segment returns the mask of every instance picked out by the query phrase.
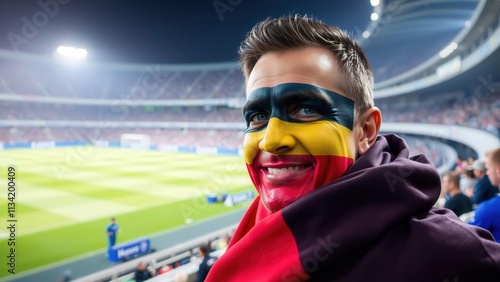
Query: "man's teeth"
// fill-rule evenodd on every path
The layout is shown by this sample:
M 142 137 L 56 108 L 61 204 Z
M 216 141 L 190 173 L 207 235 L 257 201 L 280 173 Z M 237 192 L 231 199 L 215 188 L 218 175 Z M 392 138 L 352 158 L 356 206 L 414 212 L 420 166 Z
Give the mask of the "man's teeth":
M 306 166 L 302 165 L 300 166 L 293 166 L 282 168 L 268 168 L 268 172 L 272 174 L 283 173 L 289 171 L 300 170 L 304 168 Z

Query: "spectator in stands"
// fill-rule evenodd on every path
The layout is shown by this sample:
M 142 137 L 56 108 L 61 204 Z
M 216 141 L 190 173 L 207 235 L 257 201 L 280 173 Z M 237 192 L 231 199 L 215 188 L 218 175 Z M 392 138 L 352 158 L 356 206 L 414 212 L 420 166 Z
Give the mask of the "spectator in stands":
M 119 230 L 119 226 L 114 217 L 113 218 L 112 216 L 111 221 L 106 227 L 106 232 L 108 239 L 108 249 L 109 249 L 115 245 L 116 243 L 117 234 Z
M 216 258 L 209 255 L 210 248 L 209 244 L 205 243 L 204 243 L 199 246 L 198 254 L 201 260 L 201 261 L 197 275 L 196 281 L 199 282 L 204 282 L 206 278 L 209 272 L 209 271 L 216 260 Z
M 157 274 L 160 275 L 166 273 L 170 271 L 175 268 L 171 265 L 166 265 L 164 266 L 159 269 L 158 268 Z
M 496 240 L 496 241 L 500 243 L 500 196 L 497 195 L 491 199 L 485 201 L 479 204 L 475 212 L 474 219 L 470 223 L 477 226 L 482 227 L 488 230 L 492 233 Z M 496 186 L 498 188 L 500 185 L 500 147 L 494 150 L 487 153 L 486 167 L 487 169 L 487 175 L 492 185 Z
M 216 240 L 212 241 L 210 245 L 212 250 L 218 250 L 225 249 L 227 246 L 230 240 L 230 237 L 227 233 Z
M 406 143 L 396 135 L 378 136 L 382 116 L 373 103 L 373 78 L 369 65 L 360 47 L 342 31 L 307 17 L 291 16 L 277 19 L 267 19 L 254 27 L 240 47 L 240 57 L 246 82 L 247 101 L 242 111 L 247 123 L 243 149 L 248 171 L 259 195 L 248 209 L 233 236 L 225 253 L 215 262 L 206 281 L 457 281 L 500 281 L 500 246 L 487 231 L 462 222 L 448 209 L 431 209 L 440 194 L 440 176 L 427 157 L 420 155 L 410 158 Z
M 497 148 L 497 149 L 490 151 L 486 153 L 486 173 L 489 180 L 492 185 L 498 189 L 500 186 L 500 148 Z
M 459 156 L 457 156 L 456 161 L 455 170 L 458 171 L 462 171 L 464 169 L 463 165 L 463 161 L 461 157 Z
M 174 280 L 174 282 L 188 282 L 188 277 L 186 273 L 184 272 L 179 272 L 175 275 Z
M 463 175 L 465 176 L 460 179 L 460 189 L 463 194 L 468 195 L 473 195 L 473 189 L 477 183 L 477 179 L 475 178 L 472 166 L 467 166 L 467 168 L 463 170 Z
M 142 282 L 147 280 L 155 276 L 155 274 L 154 270 L 150 267 L 146 266 L 145 262 L 141 261 L 137 266 L 135 271 L 134 274 L 134 278 L 136 282 Z
M 471 198 L 473 204 L 479 204 L 482 202 L 492 198 L 496 196 L 499 191 L 498 187 L 493 186 L 490 182 L 489 178 L 486 174 L 486 169 L 485 162 L 480 160 L 476 160 L 472 166 L 473 171 L 474 169 L 474 174 L 478 181 L 474 187 L 473 194 Z
M 227 248 L 227 246 L 230 240 L 230 236 L 227 234 L 226 234 L 217 240 L 217 242 L 215 250 L 219 250 Z
M 473 164 L 475 160 L 474 157 L 470 156 L 467 158 L 467 165 L 472 165 Z
M 472 211 L 472 203 L 469 197 L 461 193 L 459 186 L 460 180 L 460 176 L 459 172 L 453 171 L 455 172 L 448 172 L 443 175 L 442 183 L 444 190 L 448 195 L 449 197 L 443 207 L 451 210 L 458 216 Z

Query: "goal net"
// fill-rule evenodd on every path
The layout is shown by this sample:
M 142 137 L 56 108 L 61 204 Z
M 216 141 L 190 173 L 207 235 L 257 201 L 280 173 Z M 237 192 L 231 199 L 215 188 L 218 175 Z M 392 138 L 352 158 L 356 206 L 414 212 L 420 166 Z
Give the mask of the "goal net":
M 139 134 L 131 134 L 127 133 L 121 135 L 120 142 L 122 148 L 136 149 L 141 150 L 149 150 L 150 148 L 150 137 L 149 135 Z

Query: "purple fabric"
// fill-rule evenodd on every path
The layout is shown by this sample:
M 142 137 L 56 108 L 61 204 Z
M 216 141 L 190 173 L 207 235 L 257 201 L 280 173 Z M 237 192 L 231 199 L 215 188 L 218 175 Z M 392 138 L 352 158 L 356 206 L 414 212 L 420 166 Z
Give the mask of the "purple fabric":
M 440 177 L 431 162 L 423 155 L 410 158 L 406 142 L 395 135 L 380 136 L 370 150 L 356 161 L 343 177 L 311 193 L 282 210 L 284 219 L 294 235 L 298 246 L 300 259 L 304 269 L 314 281 L 402 281 L 429 282 L 500 281 L 500 247 L 489 232 L 463 223 L 451 211 L 432 208 L 440 193 Z

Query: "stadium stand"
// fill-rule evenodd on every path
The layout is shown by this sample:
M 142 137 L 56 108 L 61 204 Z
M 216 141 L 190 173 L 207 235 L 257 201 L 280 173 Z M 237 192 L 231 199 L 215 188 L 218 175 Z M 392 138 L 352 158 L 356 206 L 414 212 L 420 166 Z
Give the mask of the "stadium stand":
M 240 150 L 245 128 L 240 108 L 245 98 L 243 76 L 235 63 L 188 65 L 171 65 L 91 64 L 84 66 L 73 66 L 28 54 L 17 54 L 4 50 L 0 54 L 0 145 L 36 142 L 82 141 L 97 145 L 102 141 L 118 142 L 123 133 L 147 134 L 158 150 L 172 146 L 197 147 L 219 147 Z M 376 105 L 382 109 L 384 122 L 448 126 L 449 134 L 460 135 L 458 125 L 478 129 L 498 139 L 500 135 L 500 81 L 488 71 L 483 78 L 492 83 L 485 85 L 475 76 L 468 85 L 460 84 L 453 88 L 434 87 L 458 78 L 473 67 L 490 59 L 494 52 L 498 58 L 499 32 L 499 17 L 490 11 L 499 11 L 499 1 L 480 1 L 473 14 L 471 25 L 455 38 L 440 38 L 436 45 L 443 45 L 455 39 L 462 47 L 448 59 L 439 58 L 438 49 L 429 48 L 422 54 L 429 59 L 422 63 L 422 57 L 406 59 L 404 64 L 399 63 L 408 51 L 396 53 L 392 62 L 387 62 L 386 67 L 376 69 Z M 198 243 L 219 239 L 234 226 L 140 257 L 158 269 L 170 265 L 183 264 L 149 281 L 172 281 L 178 272 L 185 272 L 191 279 L 197 268 L 196 263 L 181 264 L 192 256 Z M 450 169 L 460 151 L 471 150 L 477 159 L 486 148 L 475 149 L 473 144 L 464 142 L 466 149 L 457 149 L 457 145 L 444 142 L 449 136 L 433 136 L 430 131 L 427 138 L 414 132 L 406 132 L 405 138 L 409 144 L 413 155 L 425 153 L 442 172 Z M 120 281 L 131 278 L 131 274 L 137 263 L 137 259 L 77 279 L 76 281 Z M 405 13 L 411 13 L 411 7 L 406 12 L 400 11 L 396 16 L 404 18 Z M 374 63 L 380 65 L 373 50 Z M 457 70 L 452 63 L 461 65 Z M 483 84 L 482 91 L 476 90 Z M 374 37 L 371 44 L 377 43 Z

